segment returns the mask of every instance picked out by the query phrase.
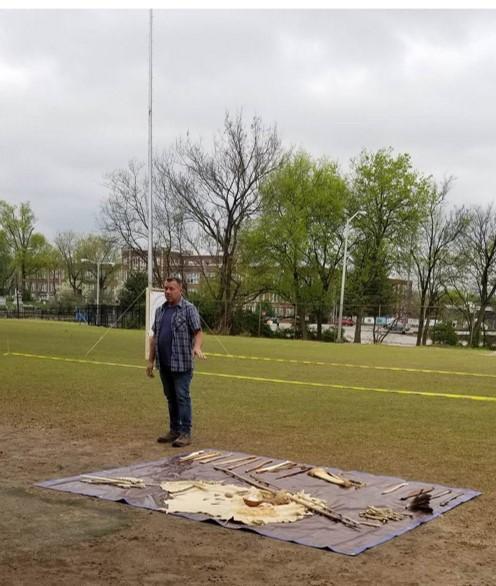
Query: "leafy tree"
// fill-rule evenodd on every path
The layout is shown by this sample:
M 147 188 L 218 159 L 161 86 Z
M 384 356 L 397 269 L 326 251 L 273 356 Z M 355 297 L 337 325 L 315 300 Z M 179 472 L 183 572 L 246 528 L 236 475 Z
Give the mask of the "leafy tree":
M 84 283 L 94 285 L 95 295 L 96 300 L 96 289 L 98 285 L 102 300 L 105 296 L 107 291 L 117 285 L 118 272 L 120 268 L 119 261 L 119 254 L 114 241 L 104 236 L 91 234 L 81 238 L 78 245 L 77 254 L 81 264 L 84 269 Z M 96 281 L 99 273 L 99 285 Z M 100 264 L 100 270 L 97 269 Z
M 360 343 L 362 318 L 365 307 L 374 308 L 388 300 L 382 297 L 388 292 L 387 279 L 392 269 L 399 261 L 398 251 L 402 241 L 416 231 L 418 223 L 422 215 L 427 195 L 428 181 L 414 170 L 408 153 L 395 155 L 390 148 L 371 153 L 364 150 L 357 159 L 352 162 L 352 199 L 349 211 L 350 215 L 359 210 L 363 213 L 357 217 L 355 223 L 360 243 L 352 252 L 352 259 L 354 267 L 352 288 L 354 292 L 354 302 L 357 318 L 354 341 Z
M 130 272 L 124 284 L 119 293 L 120 314 L 123 319 L 125 318 L 126 327 L 131 328 L 140 328 L 144 326 L 145 322 L 146 303 L 145 292 L 148 285 L 148 278 L 147 273 L 137 271 L 135 272 Z
M 145 297 L 144 292 L 148 285 L 147 272 L 130 272 L 124 284 L 119 293 L 119 304 L 122 310 L 124 311 L 133 306 L 145 307 Z
M 336 164 L 325 160 L 315 162 L 305 153 L 298 153 L 273 174 L 264 184 L 261 190 L 262 198 L 261 214 L 244 236 L 244 254 L 259 283 L 259 289 L 274 291 L 287 301 L 294 304 L 302 336 L 306 337 L 305 319 L 308 310 L 313 308 L 317 313 L 320 335 L 323 316 L 329 307 L 333 291 L 332 287 L 341 255 L 342 238 L 341 233 L 344 206 L 348 195 L 346 184 L 338 172 Z
M 46 244 L 46 240 L 43 235 L 35 232 L 35 216 L 28 202 L 22 203 L 15 207 L 4 201 L 0 201 L 0 228 L 4 235 L 4 241 L 9 248 L 13 258 L 16 286 L 24 299 L 28 294 L 26 284 L 27 278 L 40 269 L 39 256 L 40 252 Z
M 0 294 L 4 294 L 7 293 L 9 288 L 14 269 L 13 257 L 5 234 L 3 230 L 0 230 Z

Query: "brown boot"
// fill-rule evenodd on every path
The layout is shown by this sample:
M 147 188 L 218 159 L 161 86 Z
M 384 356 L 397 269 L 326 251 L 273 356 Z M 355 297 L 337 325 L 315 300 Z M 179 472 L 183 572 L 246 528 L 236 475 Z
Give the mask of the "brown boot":
M 173 441 L 172 446 L 175 447 L 185 447 L 191 444 L 191 436 L 188 434 L 181 434 Z
M 157 442 L 160 443 L 171 443 L 175 441 L 180 435 L 178 432 L 170 431 L 165 435 L 157 437 Z

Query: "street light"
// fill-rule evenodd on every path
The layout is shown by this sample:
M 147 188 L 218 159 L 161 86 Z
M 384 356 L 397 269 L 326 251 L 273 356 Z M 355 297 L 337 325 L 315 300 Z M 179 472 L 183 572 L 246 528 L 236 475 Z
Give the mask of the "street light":
M 339 313 L 337 335 L 337 342 L 341 341 L 342 321 L 343 315 L 343 311 L 344 295 L 346 274 L 347 260 L 348 238 L 350 225 L 352 221 L 356 216 L 365 214 L 360 210 L 354 213 L 346 222 L 344 233 L 344 245 L 343 264 L 341 285 L 340 300 Z
M 94 261 L 86 258 L 82 258 L 80 262 L 87 263 L 96 264 L 97 268 L 96 289 L 96 326 L 100 325 L 100 268 L 102 264 L 108 265 L 110 266 L 114 266 L 115 262 L 104 262 L 103 259 L 98 259 Z

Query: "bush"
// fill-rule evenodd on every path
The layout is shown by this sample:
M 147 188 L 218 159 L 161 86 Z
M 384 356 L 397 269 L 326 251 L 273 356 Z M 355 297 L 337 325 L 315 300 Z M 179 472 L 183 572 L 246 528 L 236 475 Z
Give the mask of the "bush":
M 433 344 L 443 344 L 447 345 L 454 346 L 458 343 L 458 337 L 452 323 L 448 322 L 439 322 L 433 327 L 432 332 L 432 340 Z
M 317 335 L 316 331 L 308 331 L 308 339 L 311 340 L 326 342 L 336 342 L 337 338 L 337 328 L 327 328 L 322 330 L 320 341 Z M 343 338 L 343 331 L 342 336 Z
M 237 310 L 233 317 L 232 334 L 235 335 L 244 333 L 253 336 L 258 336 L 260 331 L 261 336 L 268 337 L 272 337 L 272 331 L 268 325 L 264 323 L 260 324 L 260 316 L 256 313 L 244 310 Z

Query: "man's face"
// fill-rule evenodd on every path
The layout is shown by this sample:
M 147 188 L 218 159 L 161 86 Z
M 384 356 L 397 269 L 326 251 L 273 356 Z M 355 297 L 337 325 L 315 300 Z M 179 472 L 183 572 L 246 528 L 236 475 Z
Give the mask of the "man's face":
M 179 301 L 181 297 L 182 289 L 180 285 L 174 280 L 170 281 L 166 281 L 164 287 L 165 297 L 168 303 L 175 305 Z

